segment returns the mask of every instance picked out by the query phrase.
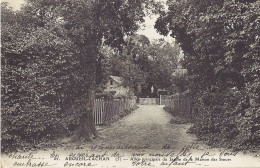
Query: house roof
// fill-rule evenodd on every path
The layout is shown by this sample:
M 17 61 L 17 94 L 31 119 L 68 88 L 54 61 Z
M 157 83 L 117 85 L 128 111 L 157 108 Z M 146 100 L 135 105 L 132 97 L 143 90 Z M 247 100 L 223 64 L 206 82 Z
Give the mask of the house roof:
M 116 82 L 119 84 L 122 84 L 123 82 L 123 78 L 118 76 L 110 76 L 110 78 L 111 78 Z
M 170 90 L 162 89 L 158 89 L 157 91 L 159 92 L 160 91 L 168 91 Z

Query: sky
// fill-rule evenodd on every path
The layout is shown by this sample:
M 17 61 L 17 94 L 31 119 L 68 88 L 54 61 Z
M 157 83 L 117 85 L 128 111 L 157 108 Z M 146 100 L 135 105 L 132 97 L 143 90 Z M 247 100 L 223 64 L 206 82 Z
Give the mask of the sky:
M 12 8 L 16 10 L 20 9 L 21 6 L 24 2 L 24 0 L 1 0 L 1 2 L 8 2 Z
M 174 39 L 173 38 L 169 36 L 165 37 L 165 36 L 159 34 L 154 27 L 156 21 L 158 16 L 154 15 L 151 18 L 147 16 L 146 18 L 145 16 L 145 27 L 141 28 L 137 33 L 138 34 L 142 34 L 148 37 L 150 40 L 155 39 L 164 38 L 165 40 L 166 41 L 172 43 L 170 42 L 174 42 Z
M 156 20 L 158 16 L 154 15 L 150 17 L 145 17 L 145 27 L 143 27 L 136 33 L 138 34 L 142 34 L 146 36 L 151 40 L 156 39 L 163 38 L 168 42 L 172 42 L 175 40 L 169 36 L 165 37 L 156 32 L 155 28 L 154 30 L 154 25 Z M 23 0 L 0 0 L 3 2 L 8 2 L 13 9 L 15 10 L 19 10 L 22 4 L 26 2 Z M 164 2 L 167 0 L 159 0 Z

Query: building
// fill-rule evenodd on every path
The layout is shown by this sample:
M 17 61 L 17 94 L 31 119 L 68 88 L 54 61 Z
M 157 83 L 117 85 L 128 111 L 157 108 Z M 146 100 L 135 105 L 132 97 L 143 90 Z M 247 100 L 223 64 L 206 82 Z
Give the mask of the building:
M 187 69 L 185 69 L 180 66 L 178 66 L 174 71 L 172 74 L 172 76 L 177 77 L 181 77 L 186 75 L 187 73 Z
M 110 75 L 109 80 L 106 85 L 106 87 L 104 91 L 105 92 L 110 92 L 114 91 L 115 93 L 114 97 L 125 96 L 129 95 L 130 93 L 130 88 L 128 86 L 124 86 L 123 83 L 124 82 L 122 77 L 115 76 L 111 76 Z

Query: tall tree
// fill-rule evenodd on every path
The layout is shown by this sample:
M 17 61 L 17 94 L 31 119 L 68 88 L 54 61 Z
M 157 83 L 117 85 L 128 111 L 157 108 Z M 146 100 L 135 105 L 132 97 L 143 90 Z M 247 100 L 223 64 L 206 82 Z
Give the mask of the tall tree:
M 219 143 L 228 144 L 232 141 L 239 149 L 241 144 L 252 144 L 259 141 L 259 131 L 260 127 L 257 123 L 259 120 L 259 86 L 259 75 L 260 68 L 258 55 L 259 51 L 259 10 L 260 2 L 256 0 L 249 1 L 237 0 L 210 0 L 206 1 L 200 0 L 187 0 L 179 1 L 168 0 L 169 9 L 166 13 L 161 15 L 157 21 L 156 28 L 163 34 L 171 33 L 171 36 L 176 38 L 185 54 L 184 64 L 188 71 L 188 76 L 189 80 L 188 87 L 192 93 L 194 104 L 194 111 L 198 116 L 195 123 L 195 132 L 199 135 L 203 135 L 211 133 L 210 140 L 214 139 L 216 134 L 222 134 L 220 140 L 212 140 Z M 222 131 L 227 129 L 231 130 L 228 132 Z M 235 141 L 234 137 L 239 140 Z M 228 141 L 229 143 L 223 142 Z
M 66 25 L 69 35 L 79 49 L 79 52 L 81 56 L 81 61 L 82 68 L 90 70 L 85 74 L 87 81 L 86 86 L 87 89 L 83 104 L 85 106 L 82 118 L 82 123 L 87 123 L 89 124 L 78 129 L 80 137 L 89 134 L 97 135 L 92 118 L 92 109 L 94 96 L 95 78 L 96 69 L 95 64 L 102 41 L 107 45 L 121 49 L 124 42 L 124 35 L 130 34 L 138 30 L 139 26 L 138 23 L 143 22 L 144 13 L 145 7 L 158 7 L 154 1 L 141 0 L 137 1 L 124 1 L 120 0 L 106 1 L 105 0 L 93 1 L 86 0 L 84 1 L 77 1 L 75 2 L 67 1 L 64 9 L 64 20 L 67 21 Z
M 60 33 L 63 29 L 61 24 L 56 22 L 56 20 L 50 19 L 48 26 L 39 26 L 39 20 L 32 19 L 30 14 L 24 10 L 17 12 L 13 11 L 5 5 L 2 6 L 2 31 L 4 34 L 2 37 L 2 86 L 1 86 L 3 101 L 2 107 L 3 145 L 17 145 L 21 142 L 28 141 L 35 146 L 35 141 L 45 137 L 52 137 L 53 133 L 58 133 L 56 128 L 61 126 L 60 112 L 65 110 L 64 104 L 71 104 L 71 102 L 63 102 L 66 96 L 66 100 L 72 99 L 75 94 L 71 94 L 72 84 L 74 86 L 70 79 L 75 72 L 77 68 L 74 64 L 77 64 L 73 56 L 73 52 L 69 51 L 72 44 L 65 35 Z M 32 141 L 31 136 L 36 136 Z
M 20 11 L 15 14 L 10 10 L 4 10 L 4 30 L 7 30 L 3 46 L 3 52 L 11 47 L 10 52 L 11 54 L 15 53 L 24 58 L 28 56 L 34 58 L 24 62 L 31 82 L 35 79 L 35 96 L 40 97 L 39 104 L 45 96 L 46 91 L 42 88 L 49 90 L 48 94 L 54 96 L 53 101 L 62 99 L 68 100 L 68 96 L 77 95 L 77 100 L 80 100 L 80 105 L 76 108 L 80 109 L 80 124 L 74 136 L 78 139 L 82 138 L 84 139 L 98 135 L 94 125 L 92 114 L 93 103 L 96 84 L 96 72 L 102 44 L 121 49 L 124 43 L 124 36 L 129 35 L 138 30 L 140 23 L 144 21 L 145 14 L 151 12 L 156 12 L 162 7 L 153 0 L 114 0 L 110 1 L 102 0 L 78 0 L 74 1 L 66 0 L 28 0 L 25 6 Z M 10 31 L 11 26 L 8 22 L 13 20 L 7 21 L 7 16 L 14 16 L 11 18 L 21 18 L 14 25 L 21 26 L 15 31 Z M 70 86 L 74 85 L 77 89 L 70 87 L 64 87 L 65 85 Z M 14 68 L 21 67 L 17 64 L 13 64 Z M 18 38 L 17 42 L 14 40 L 12 36 Z M 33 90 L 32 88 L 26 88 L 29 92 Z M 36 77 L 39 72 L 40 77 Z M 19 33 L 23 35 L 15 35 Z M 54 98 L 58 95 L 58 99 Z M 53 104 L 60 104 L 56 102 Z

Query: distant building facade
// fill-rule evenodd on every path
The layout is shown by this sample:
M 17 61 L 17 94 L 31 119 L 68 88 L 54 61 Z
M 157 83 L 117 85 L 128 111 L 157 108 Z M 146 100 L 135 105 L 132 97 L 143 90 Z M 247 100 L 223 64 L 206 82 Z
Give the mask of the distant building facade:
M 111 91 L 113 92 L 114 90 L 115 94 L 114 97 L 122 96 L 126 96 L 129 95 L 130 91 L 130 88 L 128 86 L 124 86 L 123 83 L 123 79 L 122 77 L 114 76 L 110 76 L 108 81 L 106 85 L 106 87 L 104 91 L 107 92 L 111 92 Z
M 178 66 L 174 71 L 172 74 L 172 76 L 176 77 L 180 77 L 186 75 L 187 73 L 187 69 L 185 69 L 180 66 Z

